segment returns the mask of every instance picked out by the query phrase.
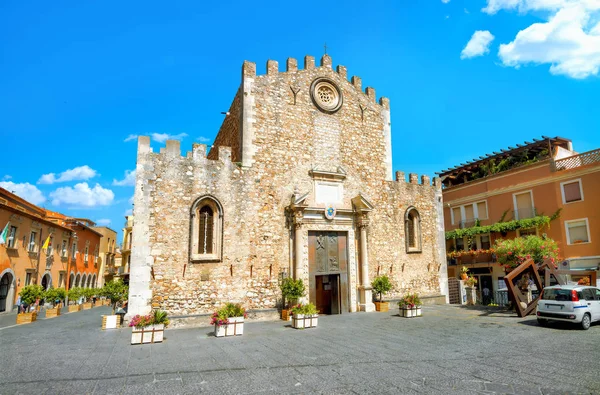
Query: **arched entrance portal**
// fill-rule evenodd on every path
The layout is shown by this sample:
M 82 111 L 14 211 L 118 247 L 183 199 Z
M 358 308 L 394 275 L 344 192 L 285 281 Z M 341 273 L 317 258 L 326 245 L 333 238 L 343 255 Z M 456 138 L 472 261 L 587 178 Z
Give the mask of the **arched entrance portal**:
M 13 301 L 14 297 L 13 276 L 11 273 L 4 273 L 0 279 L 0 312 L 8 311 L 12 310 Z
M 52 285 L 52 281 L 51 277 L 49 273 L 46 273 L 42 278 L 41 284 L 44 290 L 48 290 Z

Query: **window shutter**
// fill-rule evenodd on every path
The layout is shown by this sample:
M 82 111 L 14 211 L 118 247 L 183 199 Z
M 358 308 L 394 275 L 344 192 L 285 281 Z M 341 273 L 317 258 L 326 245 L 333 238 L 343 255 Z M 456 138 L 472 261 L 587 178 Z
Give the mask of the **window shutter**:
M 571 202 L 577 201 L 581 200 L 581 197 L 579 181 L 578 181 L 566 184 L 563 185 L 565 200 L 566 203 Z
M 478 218 L 481 219 L 486 219 L 488 218 L 487 211 L 487 207 L 486 202 L 481 202 L 477 203 L 478 214 Z

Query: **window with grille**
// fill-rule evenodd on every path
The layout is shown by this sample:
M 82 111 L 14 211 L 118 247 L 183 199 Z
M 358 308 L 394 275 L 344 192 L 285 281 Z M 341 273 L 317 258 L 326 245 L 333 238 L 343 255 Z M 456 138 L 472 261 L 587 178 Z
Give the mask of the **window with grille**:
M 574 181 L 570 181 L 561 183 L 562 189 L 563 203 L 569 203 L 581 201 L 583 200 L 583 193 L 580 180 L 576 180 Z

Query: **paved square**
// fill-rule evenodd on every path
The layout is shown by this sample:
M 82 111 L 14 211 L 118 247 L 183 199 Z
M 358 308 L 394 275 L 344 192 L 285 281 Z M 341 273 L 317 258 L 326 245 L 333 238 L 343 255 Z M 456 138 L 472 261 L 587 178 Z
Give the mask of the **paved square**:
M 122 394 L 267 393 L 320 393 L 331 394 L 364 393 L 382 394 L 391 393 L 459 394 L 484 393 L 535 394 L 566 393 L 600 393 L 600 325 L 595 325 L 587 332 L 559 324 L 548 328 L 538 327 L 534 317 L 519 319 L 515 315 L 453 306 L 425 306 L 422 318 L 407 319 L 396 316 L 396 311 L 366 314 L 362 313 L 320 317 L 318 329 L 294 330 L 284 321 L 247 323 L 243 336 L 232 338 L 214 338 L 210 327 L 166 330 L 163 344 L 130 346 L 130 328 L 108 331 L 101 331 L 101 315 L 109 312 L 106 306 L 15 327 L 5 327 L 14 316 L 0 316 L 0 394 Z

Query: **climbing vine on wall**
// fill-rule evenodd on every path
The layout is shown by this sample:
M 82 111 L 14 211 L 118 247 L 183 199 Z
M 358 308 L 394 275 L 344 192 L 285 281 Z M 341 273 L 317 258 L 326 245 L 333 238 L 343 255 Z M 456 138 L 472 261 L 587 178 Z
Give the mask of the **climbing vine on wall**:
M 558 218 L 562 209 L 558 209 L 552 216 L 548 216 L 542 215 L 530 218 L 505 222 L 499 222 L 491 225 L 483 226 L 477 226 L 445 232 L 445 239 L 453 239 L 466 237 L 470 238 L 479 234 L 498 233 L 502 233 L 519 229 L 535 228 L 539 228 L 550 225 L 550 222 Z

